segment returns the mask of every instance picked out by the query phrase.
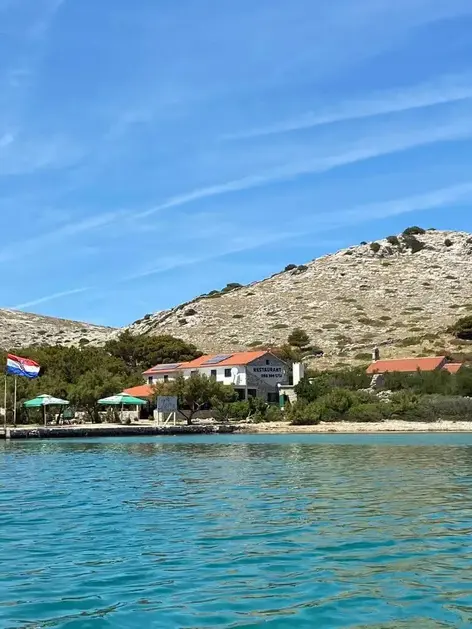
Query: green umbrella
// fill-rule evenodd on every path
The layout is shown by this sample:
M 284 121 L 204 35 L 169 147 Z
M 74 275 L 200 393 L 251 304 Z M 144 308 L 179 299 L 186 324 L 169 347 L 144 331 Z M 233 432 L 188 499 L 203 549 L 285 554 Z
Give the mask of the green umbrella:
M 46 407 L 51 406 L 67 406 L 70 404 L 68 401 L 45 394 L 38 396 L 35 398 L 24 403 L 24 408 L 43 408 L 44 425 L 46 425 Z
M 123 421 L 123 407 L 126 406 L 140 405 L 140 406 L 148 404 L 145 400 L 131 396 L 125 393 L 120 393 L 120 394 L 104 398 L 98 401 L 98 404 L 103 405 L 121 406 L 121 421 Z
M 125 393 L 120 394 L 104 398 L 98 401 L 98 404 L 103 405 L 120 405 L 124 406 L 135 405 L 145 405 L 147 402 L 139 398 L 134 397 L 129 395 Z

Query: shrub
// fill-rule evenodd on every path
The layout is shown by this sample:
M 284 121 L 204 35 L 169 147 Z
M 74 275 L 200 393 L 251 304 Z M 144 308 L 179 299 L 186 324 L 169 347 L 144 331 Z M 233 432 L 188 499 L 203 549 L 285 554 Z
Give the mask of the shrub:
M 309 345 L 310 339 L 307 333 L 303 329 L 299 328 L 295 328 L 291 333 L 288 338 L 288 342 L 291 346 L 300 348 L 304 348 Z
M 360 245 L 365 246 L 368 244 L 366 241 L 361 241 Z
M 347 412 L 352 406 L 354 401 L 353 394 L 348 390 L 339 388 L 332 390 L 324 396 L 320 401 L 326 409 L 329 409 L 338 416 Z
M 450 247 L 454 245 L 453 241 L 448 238 L 446 239 L 445 239 L 444 243 L 446 247 Z
M 469 419 L 472 415 L 472 399 L 464 397 L 454 396 L 430 395 L 422 398 L 419 404 L 422 416 L 426 419 L 432 421 L 439 419 Z
M 386 240 L 387 240 L 387 242 L 393 246 L 399 246 L 400 244 L 400 242 L 397 236 L 388 236 Z
M 193 316 L 197 314 L 197 311 L 195 309 L 191 308 L 189 309 L 188 309 L 184 312 L 184 316 Z
M 288 325 L 287 324 L 279 323 L 272 326 L 274 330 L 281 329 L 287 329 L 288 327 Z
M 183 326 L 188 324 L 188 321 L 184 318 L 179 318 L 178 321 L 179 325 Z
M 426 230 L 420 227 L 416 226 L 406 228 L 403 232 L 404 237 L 405 236 L 409 236 L 422 235 L 426 233 Z
M 244 315 L 242 314 L 236 314 L 232 315 L 232 318 L 235 319 L 243 319 L 244 317 Z
M 317 403 L 307 403 L 303 401 L 298 401 L 289 407 L 285 417 L 294 425 L 315 425 L 320 423 L 321 417 Z
M 289 264 L 284 268 L 284 272 L 292 271 L 293 270 L 297 268 L 297 265 L 293 264 Z
M 355 359 L 358 360 L 367 361 L 371 360 L 372 357 L 371 354 L 366 352 L 367 353 L 359 353 L 354 356 Z
M 378 253 L 381 249 L 381 245 L 377 242 L 373 242 L 370 244 L 370 248 L 374 253 Z
M 346 416 L 346 420 L 357 422 L 374 422 L 383 421 L 388 414 L 387 411 L 386 404 L 379 402 L 369 402 L 358 404 L 350 408 Z
M 420 241 L 412 235 L 404 235 L 403 241 L 406 247 L 412 251 L 412 253 L 417 253 L 425 248 L 426 244 Z
M 469 315 L 458 320 L 455 325 L 450 328 L 449 332 L 454 334 L 458 338 L 464 340 L 472 340 L 472 316 Z

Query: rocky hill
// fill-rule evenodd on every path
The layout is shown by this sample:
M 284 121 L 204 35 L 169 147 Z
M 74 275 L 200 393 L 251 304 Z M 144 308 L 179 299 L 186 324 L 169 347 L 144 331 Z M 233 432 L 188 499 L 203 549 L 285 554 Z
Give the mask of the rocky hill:
M 42 316 L 13 310 L 0 309 L 0 348 L 7 349 L 24 347 L 35 344 L 42 344 L 53 345 L 57 344 L 66 345 L 76 345 L 83 343 L 101 344 L 113 333 L 113 329 L 79 322 Z
M 458 353 L 472 351 L 467 343 L 458 341 L 447 334 L 447 328 L 461 316 L 472 313 L 472 235 L 468 233 L 412 229 L 375 243 L 364 243 L 312 261 L 302 266 L 289 265 L 286 270 L 267 279 L 242 287 L 231 284 L 221 291 L 216 291 L 170 310 L 149 315 L 129 327 L 135 333 L 158 334 L 168 333 L 192 342 L 204 351 L 226 351 L 258 346 L 278 346 L 285 343 L 292 328 L 300 327 L 308 333 L 312 346 L 325 351 L 319 366 L 356 361 L 366 361 L 374 345 L 380 346 L 383 356 L 404 356 L 436 353 L 446 351 Z

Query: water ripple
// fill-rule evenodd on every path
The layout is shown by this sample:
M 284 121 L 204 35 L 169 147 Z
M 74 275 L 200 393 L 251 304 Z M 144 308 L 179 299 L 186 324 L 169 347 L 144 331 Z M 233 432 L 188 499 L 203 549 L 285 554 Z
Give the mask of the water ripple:
M 472 439 L 465 435 L 389 436 L 228 437 L 148 440 L 143 439 L 12 443 L 0 445 L 0 530 L 2 557 L 0 564 L 0 626 L 10 629 L 54 627 L 81 628 L 159 627 L 188 629 L 266 627 L 272 628 L 425 629 L 472 626 L 472 573 L 471 569 L 472 497 Z

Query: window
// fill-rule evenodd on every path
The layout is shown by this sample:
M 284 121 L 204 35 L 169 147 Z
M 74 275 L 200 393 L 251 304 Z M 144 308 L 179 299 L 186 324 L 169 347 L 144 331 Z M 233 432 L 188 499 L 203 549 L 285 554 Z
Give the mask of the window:
M 164 375 L 163 379 L 166 384 L 169 380 L 169 376 L 168 375 Z
M 193 370 L 190 372 L 190 376 L 194 376 L 197 375 L 198 371 L 197 373 L 197 370 Z
M 217 375 L 217 371 L 216 369 L 212 369 L 211 372 L 211 378 L 216 379 Z
M 267 395 L 267 400 L 269 404 L 277 404 L 279 401 L 279 396 L 278 392 L 269 392 Z
M 235 389 L 235 393 L 237 394 L 239 402 L 240 401 L 244 401 L 245 399 L 245 390 L 243 389 Z
M 153 378 L 154 377 L 150 376 L 148 378 L 148 383 L 149 385 L 153 385 Z
M 270 365 L 270 360 L 268 359 L 266 359 L 266 365 Z
M 231 373 L 231 368 L 226 368 L 224 372 L 225 379 L 226 378 L 230 378 L 232 374 Z
M 252 398 L 256 398 L 257 396 L 257 389 L 248 389 L 248 397 Z

